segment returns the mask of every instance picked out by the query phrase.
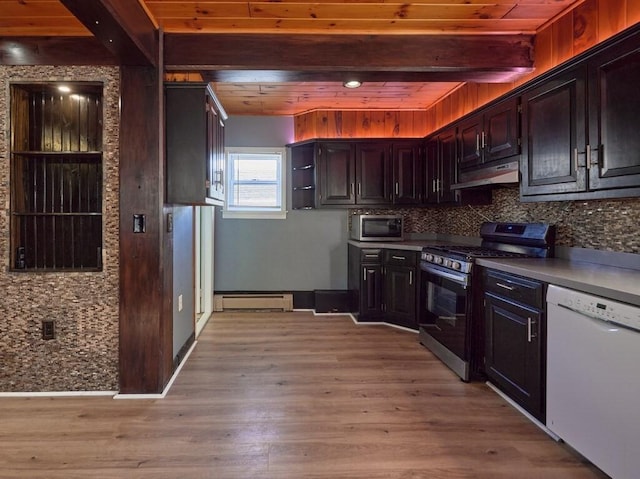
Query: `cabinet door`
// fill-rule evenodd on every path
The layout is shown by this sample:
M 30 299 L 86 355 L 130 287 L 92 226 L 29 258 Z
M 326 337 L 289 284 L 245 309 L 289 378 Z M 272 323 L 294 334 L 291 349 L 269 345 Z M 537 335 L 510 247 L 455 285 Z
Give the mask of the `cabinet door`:
M 487 109 L 484 114 L 484 128 L 481 134 L 479 143 L 483 153 L 483 161 L 486 163 L 505 159 L 520 154 L 520 145 L 519 141 L 520 131 L 520 116 L 518 98 L 510 98 Z
M 459 168 L 462 170 L 480 165 L 483 161 L 482 152 L 482 143 L 484 136 L 482 115 L 476 115 L 461 122 L 458 126 L 459 145 L 460 149 Z
M 584 68 L 577 68 L 567 72 L 535 89 L 527 92 L 522 96 L 523 148 L 521 162 L 521 193 L 523 197 L 548 194 L 577 192 L 586 190 L 586 169 L 585 165 L 586 151 L 586 107 L 585 72 Z
M 365 205 L 368 204 L 390 204 L 392 199 L 391 190 L 390 144 L 385 142 L 376 142 L 374 143 L 361 143 L 356 144 L 356 176 L 357 180 L 356 195 L 356 203 Z
M 437 138 L 432 138 L 425 143 L 425 165 L 423 173 L 424 183 L 423 203 L 430 204 L 435 204 L 438 202 L 437 185 L 439 169 L 439 144 Z
M 593 190 L 611 188 L 640 187 L 640 135 L 638 131 L 638 115 L 640 111 L 640 90 L 638 86 L 640 79 L 640 50 L 637 46 L 637 37 L 631 45 L 624 42 L 591 59 L 589 63 L 589 80 L 590 100 L 589 107 L 590 131 L 589 140 L 591 147 L 589 162 L 589 188 Z
M 382 293 L 383 289 L 382 272 L 382 266 L 378 264 L 376 265 L 373 264 L 369 265 L 362 265 L 361 270 L 360 299 L 359 317 L 363 319 L 379 318 L 382 314 Z
M 165 88 L 166 134 L 166 202 L 177 204 L 207 204 L 211 182 L 211 158 L 209 154 L 209 144 L 213 140 L 208 124 L 208 115 L 206 87 L 201 84 L 168 84 Z
M 416 312 L 416 274 L 414 268 L 401 267 L 395 266 L 385 266 L 385 279 L 384 310 L 388 321 L 398 325 L 417 329 Z
M 213 199 L 222 202 L 225 200 L 224 195 L 224 169 L 225 165 L 224 144 L 224 124 L 215 109 L 213 99 L 207 95 L 206 104 L 207 156 L 207 176 L 208 196 Z
M 485 371 L 490 380 L 539 420 L 544 421 L 543 355 L 542 316 L 540 312 L 504 301 L 489 293 L 485 297 Z
M 393 204 L 420 204 L 422 193 L 422 167 L 421 148 L 418 143 L 398 144 L 394 143 L 392 149 L 393 179 Z
M 337 143 L 319 143 L 317 146 L 317 165 L 318 173 L 316 178 L 320 188 L 319 199 L 320 205 L 346 205 L 355 204 L 355 165 L 353 147 L 350 143 Z
M 438 164 L 437 195 L 439 203 L 452 203 L 457 201 L 458 197 L 457 191 L 451 190 L 451 185 L 456 183 L 457 167 L 457 145 L 455 128 L 439 135 L 439 152 L 440 160 Z

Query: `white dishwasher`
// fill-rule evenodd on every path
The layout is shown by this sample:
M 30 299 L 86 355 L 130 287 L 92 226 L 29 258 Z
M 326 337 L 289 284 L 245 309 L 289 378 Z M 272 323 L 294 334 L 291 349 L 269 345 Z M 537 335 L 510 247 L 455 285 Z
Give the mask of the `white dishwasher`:
M 556 286 L 550 285 L 547 294 L 547 427 L 554 433 L 611 477 L 617 479 L 637 479 L 640 475 L 640 308 Z

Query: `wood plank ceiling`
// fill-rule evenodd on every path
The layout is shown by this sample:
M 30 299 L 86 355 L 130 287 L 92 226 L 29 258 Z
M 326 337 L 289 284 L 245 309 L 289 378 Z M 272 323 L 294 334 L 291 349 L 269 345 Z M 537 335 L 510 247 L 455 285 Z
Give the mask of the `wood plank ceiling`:
M 156 26 L 163 29 L 165 37 L 191 38 L 195 35 L 240 35 L 221 47 L 233 51 L 235 39 L 258 34 L 282 38 L 351 38 L 355 45 L 382 38 L 392 38 L 399 44 L 411 45 L 426 39 L 441 38 L 443 43 L 452 38 L 472 38 L 470 45 L 477 39 L 488 37 L 533 35 L 551 20 L 580 4 L 583 0 L 425 0 L 406 3 L 383 0 L 288 0 L 266 1 L 215 0 L 202 1 L 138 0 Z M 188 69 L 173 68 L 172 78 L 194 78 L 201 74 L 212 83 L 229 114 L 274 115 L 294 115 L 313 110 L 344 110 L 355 109 L 410 110 L 427 108 L 465 81 L 511 81 L 528 69 L 514 68 L 510 75 L 487 78 L 468 72 L 468 78 L 444 74 L 449 70 L 430 68 L 431 76 L 419 75 L 419 59 L 412 59 L 412 66 L 396 65 L 391 76 L 386 66 L 368 58 L 369 68 L 339 61 L 351 50 L 347 47 L 335 54 L 336 68 L 328 68 L 326 58 L 321 67 L 313 68 L 313 49 L 305 50 L 305 57 L 294 60 L 304 64 L 305 75 L 286 75 L 269 69 L 269 65 L 233 65 L 211 68 L 201 64 Z M 0 0 L 0 37 L 49 36 L 90 36 L 91 32 L 57 0 Z M 264 52 L 254 46 L 258 54 L 285 59 L 293 55 L 288 47 L 263 45 Z M 364 83 L 360 89 L 344 89 L 341 79 L 351 72 L 357 73 Z M 466 48 L 458 47 L 447 59 L 459 55 L 463 63 Z M 399 47 L 398 56 L 419 56 L 416 52 Z M 440 58 L 430 57 L 426 47 L 424 63 L 435 64 Z M 500 51 L 491 50 L 486 53 L 498 63 Z M 201 49 L 197 55 L 206 56 L 206 49 Z

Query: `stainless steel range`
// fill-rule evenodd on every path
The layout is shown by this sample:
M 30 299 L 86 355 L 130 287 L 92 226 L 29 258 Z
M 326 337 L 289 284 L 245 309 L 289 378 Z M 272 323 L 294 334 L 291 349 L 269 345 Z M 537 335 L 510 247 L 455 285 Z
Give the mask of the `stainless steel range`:
M 545 223 L 502 223 L 488 222 L 482 224 L 480 234 L 482 241 L 481 246 L 454 245 L 424 247 L 421 256 L 421 282 L 419 322 L 419 340 L 465 381 L 482 377 L 482 360 L 484 353 L 484 328 L 482 298 L 476 293 L 479 289 L 480 275 L 474 273 L 475 259 L 483 257 L 552 257 L 555 240 L 555 227 Z

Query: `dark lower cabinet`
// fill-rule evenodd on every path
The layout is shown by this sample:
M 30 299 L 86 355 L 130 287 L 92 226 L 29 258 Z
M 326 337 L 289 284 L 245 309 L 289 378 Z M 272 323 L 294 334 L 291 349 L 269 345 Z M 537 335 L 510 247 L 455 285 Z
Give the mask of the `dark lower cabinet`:
M 349 245 L 349 276 L 348 287 L 352 295 L 352 312 L 356 313 L 359 321 L 383 321 L 417 330 L 416 306 L 417 296 L 416 268 L 418 253 L 413 251 L 373 248 L 359 248 L 353 245 Z
M 485 373 L 490 381 L 538 420 L 545 422 L 545 413 L 545 318 L 543 296 L 544 284 L 528 279 L 491 270 L 485 270 L 484 277 L 485 343 Z
M 393 266 L 387 266 L 385 269 L 384 282 L 385 280 L 385 315 L 388 322 L 410 328 L 417 329 L 416 312 L 415 268 L 411 267 Z

